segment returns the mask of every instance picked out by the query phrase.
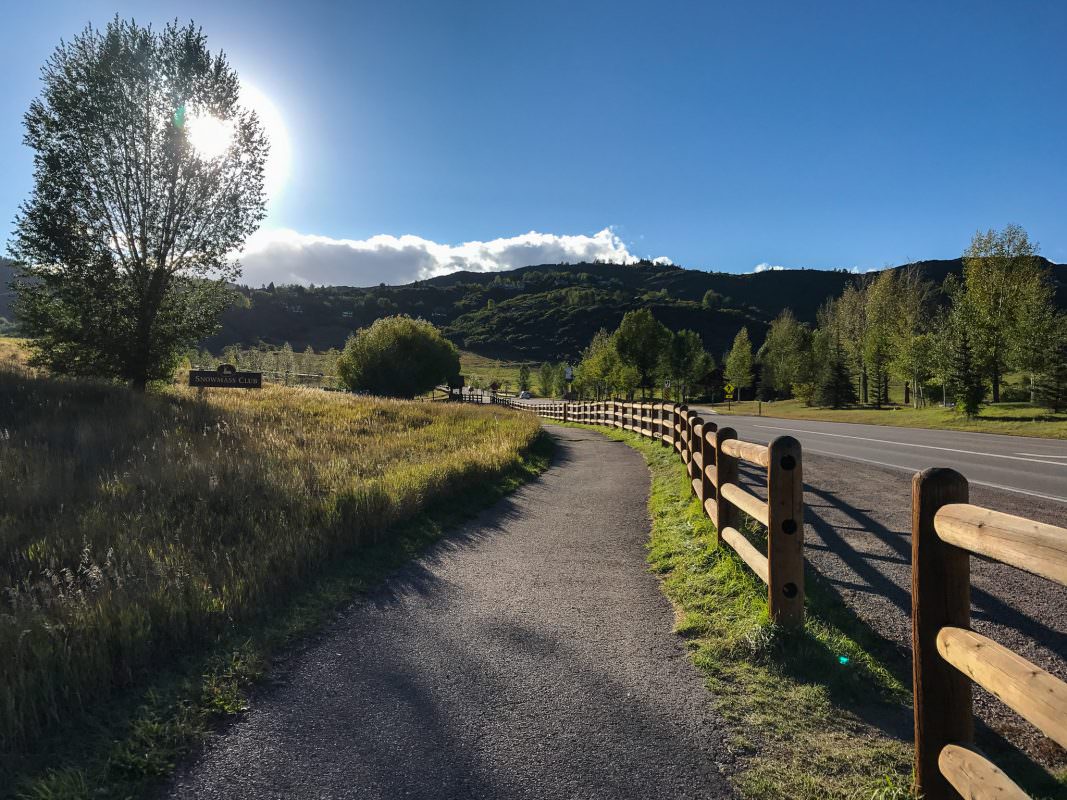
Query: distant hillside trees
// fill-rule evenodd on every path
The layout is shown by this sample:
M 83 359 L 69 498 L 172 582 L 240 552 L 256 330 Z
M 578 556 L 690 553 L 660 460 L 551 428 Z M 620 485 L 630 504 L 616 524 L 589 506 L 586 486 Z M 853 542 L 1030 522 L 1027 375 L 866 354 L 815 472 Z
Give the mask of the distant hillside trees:
M 575 371 L 574 390 L 581 397 L 596 399 L 621 396 L 632 399 L 639 390 L 647 396 L 668 380 L 671 384 L 668 390 L 664 385 L 664 395 L 684 402 L 691 394 L 706 392 L 715 380 L 715 361 L 707 352 L 699 335 L 690 329 L 672 333 L 653 318 L 650 312 L 634 312 L 626 317 L 613 333 L 600 329 L 582 353 Z
M 410 398 L 427 392 L 442 383 L 454 384 L 460 372 L 459 352 L 431 323 L 405 316 L 380 318 L 369 327 L 358 330 L 348 341 L 337 363 L 338 373 L 343 384 L 350 390 L 378 395 Z
M 142 391 L 149 382 L 169 378 L 185 350 L 216 330 L 221 312 L 235 300 L 229 284 L 240 272 L 227 254 L 239 249 L 264 216 L 263 168 L 269 145 L 256 115 L 240 107 L 238 77 L 221 53 L 210 53 L 204 34 L 195 25 L 171 23 L 158 31 L 116 18 L 102 31 L 90 27 L 58 47 L 43 68 L 43 89 L 25 116 L 25 140 L 34 152 L 34 190 L 17 215 L 11 254 L 21 263 L 17 308 L 24 332 L 31 336 L 35 362 L 63 374 L 114 377 Z M 223 120 L 231 132 L 220 153 L 205 154 L 193 147 L 188 127 L 199 118 Z
M 939 384 L 945 400 L 951 397 L 962 414 L 977 415 L 988 385 L 997 403 L 1004 374 L 1015 369 L 1028 375 L 1030 401 L 1036 401 L 1042 381 L 1047 382 L 1055 367 L 1059 332 L 1067 328 L 1067 321 L 1054 304 L 1054 288 L 1047 262 L 1039 259 L 1024 230 L 1014 225 L 1001 230 L 976 234 L 964 257 L 962 278 L 950 274 L 939 288 L 925 278 L 915 265 L 859 277 L 819 310 L 815 331 L 797 322 L 788 308 L 773 321 L 757 354 L 763 397 L 798 397 L 809 403 L 838 406 L 855 401 L 879 407 L 889 402 L 890 379 L 906 384 L 905 399 L 917 407 L 926 403 L 931 382 Z M 847 375 L 853 391 L 845 393 L 840 385 Z M 728 360 L 726 377 L 741 385 L 732 375 Z

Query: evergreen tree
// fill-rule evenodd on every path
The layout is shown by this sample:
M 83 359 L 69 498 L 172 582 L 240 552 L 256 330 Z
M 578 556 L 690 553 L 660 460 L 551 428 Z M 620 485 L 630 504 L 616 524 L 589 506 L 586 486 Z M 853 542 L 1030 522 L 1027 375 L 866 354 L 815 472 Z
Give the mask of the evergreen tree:
M 1049 366 L 1039 379 L 1037 385 L 1037 400 L 1044 406 L 1056 413 L 1067 410 L 1067 337 L 1062 337 L 1051 358 Z
M 517 381 L 519 392 L 529 391 L 531 384 L 531 371 L 529 365 L 523 364 L 519 368 Z
M 857 402 L 857 394 L 848 362 L 848 357 L 843 347 L 839 336 L 835 336 L 827 351 L 816 387 L 815 402 L 819 405 L 837 409 Z
M 956 409 L 970 419 L 977 416 L 984 394 L 984 386 L 981 373 L 975 358 L 967 325 L 956 326 L 949 377 L 949 383 L 955 399 Z
M 541 396 L 546 397 L 551 397 L 554 395 L 555 383 L 555 371 L 554 367 L 551 363 L 546 361 L 541 364 L 538 371 L 538 386 Z

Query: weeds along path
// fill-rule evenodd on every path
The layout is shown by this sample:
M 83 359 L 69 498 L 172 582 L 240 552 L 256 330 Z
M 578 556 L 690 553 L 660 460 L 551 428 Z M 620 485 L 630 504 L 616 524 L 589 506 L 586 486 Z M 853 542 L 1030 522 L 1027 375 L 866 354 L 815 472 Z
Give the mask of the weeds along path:
M 250 714 L 212 741 L 199 759 L 180 772 L 164 794 L 172 798 L 575 798 L 732 797 L 732 792 L 716 761 L 727 751 L 703 679 L 687 658 L 683 640 L 671 633 L 674 613 L 646 566 L 649 472 L 640 454 L 593 431 L 550 427 L 559 444 L 553 465 L 544 475 L 494 506 L 397 574 L 341 618 L 319 642 L 297 658 L 276 686 L 254 700 Z

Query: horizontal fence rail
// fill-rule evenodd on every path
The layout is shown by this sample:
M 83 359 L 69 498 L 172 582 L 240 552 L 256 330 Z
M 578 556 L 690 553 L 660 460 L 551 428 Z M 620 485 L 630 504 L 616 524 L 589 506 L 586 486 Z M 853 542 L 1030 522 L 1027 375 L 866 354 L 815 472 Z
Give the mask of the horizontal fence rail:
M 1061 746 L 1067 747 L 1067 684 L 999 643 L 970 629 L 970 555 L 980 555 L 1067 585 L 1067 530 L 969 504 L 969 482 L 955 470 L 939 468 L 916 474 L 913 482 L 912 593 L 916 794 L 930 800 L 965 798 L 1028 798 L 1025 792 L 974 748 L 972 682 L 980 685 Z
M 585 402 L 531 402 L 508 398 L 496 398 L 493 402 L 514 409 L 531 412 L 544 418 L 566 422 L 614 427 L 644 436 L 676 451 L 687 472 L 693 493 L 716 526 L 716 544 L 726 542 L 768 587 L 768 609 L 773 622 L 796 628 L 804 624 L 804 553 L 802 456 L 800 444 L 793 437 L 779 437 L 766 446 L 738 440 L 735 431 L 702 419 L 682 403 L 605 401 Z M 740 461 L 766 469 L 767 502 L 741 485 L 738 479 Z M 742 534 L 741 512 L 767 528 L 767 553 L 763 553 Z

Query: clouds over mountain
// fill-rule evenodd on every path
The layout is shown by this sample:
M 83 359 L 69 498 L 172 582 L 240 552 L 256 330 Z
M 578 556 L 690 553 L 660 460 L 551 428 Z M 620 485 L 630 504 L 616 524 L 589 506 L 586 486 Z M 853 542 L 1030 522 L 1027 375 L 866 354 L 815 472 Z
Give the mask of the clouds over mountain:
M 271 282 L 279 284 L 351 285 L 399 284 L 464 270 L 483 272 L 506 270 L 529 265 L 600 260 L 618 263 L 635 263 L 639 258 L 630 253 L 625 243 L 608 227 L 593 235 L 559 235 L 535 232 L 487 241 L 473 241 L 455 245 L 443 244 L 412 235 L 399 236 L 379 235 L 362 240 L 334 239 L 329 237 L 305 234 L 287 229 L 262 230 L 253 235 L 238 256 L 243 267 L 242 283 L 256 286 Z M 659 257 L 657 263 L 672 263 L 665 257 Z

